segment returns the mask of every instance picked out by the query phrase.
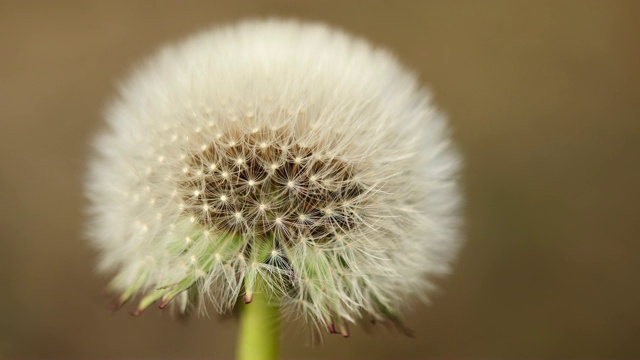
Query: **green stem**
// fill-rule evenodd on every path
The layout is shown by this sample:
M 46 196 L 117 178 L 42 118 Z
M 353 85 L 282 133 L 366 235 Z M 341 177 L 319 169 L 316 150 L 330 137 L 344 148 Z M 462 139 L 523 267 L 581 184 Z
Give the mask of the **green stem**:
M 252 301 L 248 304 L 240 304 L 240 326 L 237 353 L 236 355 L 238 360 L 273 360 L 279 358 L 279 341 L 280 327 L 279 308 L 269 304 L 264 292 L 253 293 Z

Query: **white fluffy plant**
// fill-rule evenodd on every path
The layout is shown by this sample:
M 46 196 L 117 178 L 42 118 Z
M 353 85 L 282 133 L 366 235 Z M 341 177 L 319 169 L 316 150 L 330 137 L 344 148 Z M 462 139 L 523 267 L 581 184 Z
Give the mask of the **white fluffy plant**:
M 241 358 L 274 357 L 277 353 L 277 313 L 281 310 L 335 333 L 349 335 L 348 325 L 361 319 L 398 322 L 399 312 L 410 298 L 423 298 L 433 286 L 429 277 L 446 273 L 459 244 L 457 232 L 460 199 L 455 177 L 461 164 L 448 135 L 446 120 L 430 103 L 428 92 L 386 52 L 326 26 L 288 21 L 252 21 L 196 35 L 177 45 L 167 46 L 147 61 L 121 86 L 120 95 L 107 110 L 108 129 L 96 138 L 86 189 L 92 215 L 89 233 L 99 253 L 100 269 L 114 275 L 110 286 L 120 294 L 119 303 L 138 297 L 137 314 L 158 301 L 161 307 L 173 303 L 181 312 L 211 303 L 219 313 L 229 312 L 243 298 Z

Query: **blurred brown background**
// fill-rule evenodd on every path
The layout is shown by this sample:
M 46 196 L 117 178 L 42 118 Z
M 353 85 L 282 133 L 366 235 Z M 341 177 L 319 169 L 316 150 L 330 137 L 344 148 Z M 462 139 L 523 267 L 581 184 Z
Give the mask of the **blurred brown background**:
M 94 255 L 82 238 L 82 180 L 89 138 L 101 125 L 101 110 L 131 66 L 162 44 L 206 27 L 248 17 L 277 16 L 319 20 L 334 24 L 392 50 L 435 91 L 437 101 L 448 113 L 467 163 L 463 183 L 467 196 L 467 242 L 452 276 L 440 281 L 442 289 L 430 307 L 420 306 L 408 314 L 408 325 L 416 330 L 415 340 L 375 328 L 371 335 L 357 329 L 349 340 L 328 336 L 323 346 L 307 348 L 308 336 L 288 326 L 283 350 L 285 358 L 363 359 L 406 358 L 640 357 L 640 238 L 638 220 L 640 196 L 640 1 L 489 1 L 359 2 L 348 1 L 128 2 L 15 1 L 0 2 L 0 358 L 229 358 L 233 355 L 236 325 L 234 320 L 192 319 L 186 323 L 173 321 L 168 315 L 152 308 L 139 318 L 130 318 L 125 310 L 111 316 L 108 310 L 109 298 L 103 290 L 107 280 L 93 274 Z

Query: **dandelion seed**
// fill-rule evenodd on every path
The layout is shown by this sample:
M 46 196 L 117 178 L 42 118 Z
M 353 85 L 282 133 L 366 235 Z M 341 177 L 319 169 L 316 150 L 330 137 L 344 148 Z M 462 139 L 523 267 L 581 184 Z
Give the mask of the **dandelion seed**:
M 262 283 L 283 311 L 300 316 L 330 332 L 350 336 L 348 323 L 364 317 L 398 324 L 401 312 L 411 298 L 424 298 L 433 287 L 432 277 L 446 274 L 460 244 L 458 232 L 460 199 L 457 182 L 460 160 L 449 138 L 446 119 L 431 105 L 429 93 L 386 52 L 323 25 L 273 21 L 258 21 L 204 33 L 164 49 L 129 80 L 107 113 L 108 130 L 97 138 L 86 186 L 93 216 L 88 232 L 100 253 L 100 270 L 114 274 L 113 287 L 126 300 L 134 294 L 142 294 L 136 314 L 158 299 L 164 307 L 174 303 L 177 310 L 200 306 L 203 302 L 191 303 L 194 298 L 209 299 L 219 312 L 230 311 L 240 296 L 254 302 L 257 283 Z

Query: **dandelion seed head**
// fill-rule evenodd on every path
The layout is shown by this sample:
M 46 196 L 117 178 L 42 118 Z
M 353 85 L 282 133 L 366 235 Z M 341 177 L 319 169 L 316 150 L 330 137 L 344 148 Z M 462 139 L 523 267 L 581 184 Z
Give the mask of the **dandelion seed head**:
M 324 25 L 272 20 L 241 23 L 237 26 L 205 32 L 165 48 L 132 75 L 106 113 L 109 129 L 96 139 L 86 187 L 93 216 L 87 231 L 100 254 L 100 269 L 114 274 L 113 287 L 125 297 L 137 294 L 152 296 L 192 292 L 208 300 L 221 314 L 231 310 L 239 296 L 255 292 L 244 276 L 259 276 L 278 296 L 274 298 L 286 311 L 333 330 L 362 317 L 396 321 L 410 298 L 424 298 L 433 287 L 432 277 L 447 273 L 460 243 L 458 231 L 460 199 L 456 177 L 461 164 L 448 133 L 446 119 L 431 105 L 429 93 L 388 53 Z M 184 309 L 190 297 L 180 295 L 178 309 Z M 139 304 L 153 303 L 144 297 Z

